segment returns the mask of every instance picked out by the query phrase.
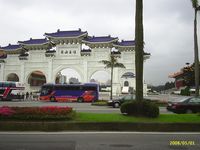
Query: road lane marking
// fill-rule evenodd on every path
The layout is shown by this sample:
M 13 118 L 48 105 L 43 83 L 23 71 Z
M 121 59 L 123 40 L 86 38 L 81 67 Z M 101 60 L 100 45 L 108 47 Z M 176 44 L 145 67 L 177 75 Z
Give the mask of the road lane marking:
M 2 132 L 4 131 L 0 132 L 0 135 L 5 135 L 3 134 L 11 135 L 15 134 L 20 135 L 35 135 L 39 134 L 54 135 L 61 134 L 59 135 L 66 134 L 141 134 L 146 135 L 144 134 L 149 135 L 200 135 L 200 132 L 117 132 L 107 131 L 103 132 L 105 131 L 98 132 L 94 131 L 95 132 L 91 131 L 87 132 L 83 131 L 85 132 L 80 131 L 70 132 L 72 131 L 66 132 L 67 131 L 63 132 L 26 132 L 28 131 L 24 132 L 22 131 L 18 132 L 16 131 L 6 132 L 8 131 L 4 132 Z

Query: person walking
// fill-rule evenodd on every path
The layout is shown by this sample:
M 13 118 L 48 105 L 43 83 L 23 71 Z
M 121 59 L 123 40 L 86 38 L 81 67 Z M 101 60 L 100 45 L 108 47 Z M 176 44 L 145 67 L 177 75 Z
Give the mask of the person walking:
M 30 99 L 29 98 L 29 92 L 26 92 L 26 100 Z

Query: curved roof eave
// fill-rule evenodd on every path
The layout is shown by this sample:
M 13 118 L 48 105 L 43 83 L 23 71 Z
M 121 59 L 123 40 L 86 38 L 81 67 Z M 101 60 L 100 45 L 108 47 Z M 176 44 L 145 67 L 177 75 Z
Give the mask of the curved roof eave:
M 21 46 L 20 48 L 14 49 L 2 49 L 7 52 L 13 51 L 17 51 L 22 49 Z
M 90 44 L 97 44 L 110 43 L 117 41 L 119 39 L 114 39 L 110 41 L 100 42 L 92 42 L 84 40 L 82 40 L 82 42 Z
M 62 39 L 68 39 L 75 38 L 79 38 L 88 34 L 87 32 L 78 36 L 72 36 L 66 37 L 52 36 L 45 34 L 43 35 L 46 36 L 48 38 Z
M 35 46 L 39 45 L 42 46 L 50 43 L 48 42 L 40 44 L 27 44 L 19 42 L 17 42 L 21 45 L 28 46 Z
M 114 44 L 112 45 L 115 47 L 117 47 L 128 48 L 126 47 L 130 48 L 134 48 L 135 46 L 136 45 L 132 46 L 125 46 Z

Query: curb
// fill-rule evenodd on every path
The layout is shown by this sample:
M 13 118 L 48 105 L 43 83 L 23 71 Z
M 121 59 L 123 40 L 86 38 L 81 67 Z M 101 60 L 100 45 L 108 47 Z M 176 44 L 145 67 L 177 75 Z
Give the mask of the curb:
M 96 122 L 65 122 L 61 121 L 53 122 L 30 122 L 10 121 L 0 121 L 0 131 L 51 131 L 102 131 L 138 131 L 147 132 L 145 131 L 152 132 L 199 132 L 200 130 L 200 123 L 122 123 L 114 122 L 110 123 L 106 122 L 102 123 Z

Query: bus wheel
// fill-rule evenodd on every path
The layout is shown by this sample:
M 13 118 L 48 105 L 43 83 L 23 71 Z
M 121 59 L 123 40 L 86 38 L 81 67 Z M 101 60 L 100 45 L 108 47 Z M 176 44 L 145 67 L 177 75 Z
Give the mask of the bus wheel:
M 76 100 L 80 103 L 84 101 L 84 99 L 80 97 Z
M 50 100 L 52 102 L 56 102 L 56 101 L 55 97 L 51 97 Z

